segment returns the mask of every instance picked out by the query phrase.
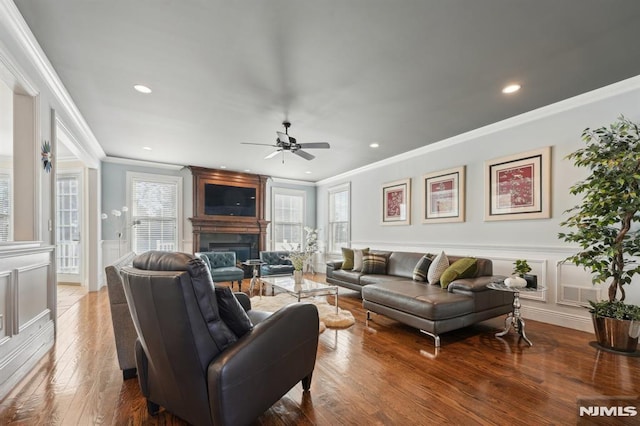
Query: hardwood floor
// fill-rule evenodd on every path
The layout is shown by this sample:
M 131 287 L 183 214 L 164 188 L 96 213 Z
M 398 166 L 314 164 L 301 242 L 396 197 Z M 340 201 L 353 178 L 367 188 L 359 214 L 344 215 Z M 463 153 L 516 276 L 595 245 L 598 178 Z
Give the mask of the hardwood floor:
M 598 350 L 590 346 L 592 334 L 527 320 L 527 334 L 535 346 L 529 347 L 512 333 L 499 340 L 493 334 L 503 326 L 503 318 L 498 318 L 442 336 L 442 348 L 435 353 L 432 339 L 416 330 L 381 316 L 375 316 L 369 327 L 364 325 L 365 313 L 356 292 L 340 289 L 340 306 L 351 311 L 356 319 L 356 325 L 344 330 L 329 329 L 321 335 L 316 367 L 310 392 L 305 394 L 299 384 L 254 423 L 260 425 L 298 425 L 377 424 L 381 425 L 462 424 L 575 424 L 577 420 L 577 397 L 640 395 L 640 358 L 621 356 Z M 55 346 L 38 365 L 0 404 L 0 425 L 182 425 L 186 423 L 166 412 L 150 418 L 136 379 L 123 381 L 117 362 L 106 288 L 98 292 L 86 294 L 59 316 L 57 339 Z

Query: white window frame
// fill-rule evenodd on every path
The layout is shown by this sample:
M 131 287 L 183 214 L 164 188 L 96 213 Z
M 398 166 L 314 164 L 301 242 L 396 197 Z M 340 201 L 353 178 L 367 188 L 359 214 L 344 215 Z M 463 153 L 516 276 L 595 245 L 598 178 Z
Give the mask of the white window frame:
M 336 244 L 333 240 L 333 235 L 332 206 L 333 201 L 332 198 L 335 194 L 347 191 L 347 246 L 350 246 L 351 242 L 351 182 L 347 182 L 328 189 L 328 194 L 327 203 L 328 209 L 327 222 L 327 252 L 330 254 L 341 254 L 341 247 L 336 247 Z
M 276 216 L 275 212 L 276 206 L 275 199 L 277 195 L 297 196 L 302 198 L 302 221 L 300 224 L 300 229 L 301 241 L 288 241 L 291 245 L 295 246 L 299 243 L 302 247 L 304 243 L 304 227 L 306 226 L 307 208 L 307 193 L 302 190 L 297 190 L 288 188 L 272 187 L 271 196 L 271 216 L 272 226 L 271 250 L 276 250 L 275 232 L 276 220 Z
M 183 209 L 183 198 L 182 194 L 183 184 L 183 178 L 180 176 L 165 175 L 146 173 L 133 172 L 127 171 L 126 176 L 126 192 L 127 206 L 130 206 L 131 221 L 135 220 L 133 208 L 134 204 L 133 195 L 133 185 L 135 181 L 141 181 L 163 183 L 176 185 L 176 232 L 175 251 L 182 251 L 181 243 L 182 239 Z M 134 246 L 134 234 L 132 231 L 131 224 L 127 224 L 127 229 L 124 234 L 128 236 L 127 245 L 130 251 Z

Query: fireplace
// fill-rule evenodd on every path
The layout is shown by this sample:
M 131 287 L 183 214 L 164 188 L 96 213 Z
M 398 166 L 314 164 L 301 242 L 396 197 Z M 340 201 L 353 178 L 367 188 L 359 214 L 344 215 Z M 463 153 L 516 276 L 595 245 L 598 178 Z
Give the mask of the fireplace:
M 218 233 L 200 234 L 200 251 L 231 251 L 236 253 L 236 258 L 238 262 L 243 262 L 249 259 L 255 259 L 259 258 L 259 235 L 255 234 L 240 234 Z
M 216 251 L 232 251 L 236 253 L 236 258 L 239 263 L 249 259 L 258 259 L 260 250 L 266 250 L 266 231 L 269 221 L 264 220 L 265 212 L 264 202 L 265 198 L 267 176 L 249 174 L 202 168 L 190 166 L 193 178 L 194 217 L 190 218 L 193 229 L 193 252 Z M 251 204 L 254 208 L 241 210 L 246 214 L 239 214 L 229 207 L 231 195 L 235 195 L 236 204 Z M 236 199 L 239 194 L 247 199 L 242 200 Z M 245 273 L 251 276 L 249 271 L 245 267 Z M 212 194 L 217 195 L 212 197 L 206 197 Z M 249 191 L 241 190 L 249 187 Z M 222 203 L 218 207 L 215 203 Z M 212 191 L 212 186 L 217 191 Z

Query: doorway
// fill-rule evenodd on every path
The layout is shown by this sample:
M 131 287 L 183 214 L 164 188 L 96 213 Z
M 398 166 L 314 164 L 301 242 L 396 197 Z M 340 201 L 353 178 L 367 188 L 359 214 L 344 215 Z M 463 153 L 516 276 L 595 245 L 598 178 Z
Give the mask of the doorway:
M 83 183 L 81 171 L 69 171 L 61 170 L 56 175 L 56 246 L 57 280 L 59 284 L 64 283 L 82 285 L 83 270 L 82 239 L 81 241 L 83 222 L 83 207 L 82 193 Z

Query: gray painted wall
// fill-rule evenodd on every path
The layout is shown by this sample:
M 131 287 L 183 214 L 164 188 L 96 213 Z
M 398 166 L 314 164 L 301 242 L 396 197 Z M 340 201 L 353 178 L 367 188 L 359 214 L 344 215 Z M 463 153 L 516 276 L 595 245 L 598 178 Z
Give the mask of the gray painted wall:
M 121 210 L 123 206 L 128 206 L 126 198 L 126 172 L 144 173 L 169 176 L 182 176 L 183 182 L 182 195 L 183 199 L 182 250 L 191 251 L 191 239 L 192 231 L 191 224 L 188 218 L 192 217 L 193 213 L 192 190 L 193 184 L 190 170 L 186 168 L 178 168 L 154 167 L 150 165 L 138 165 L 126 163 L 102 162 L 102 192 L 102 212 L 110 216 L 113 209 Z M 102 240 L 109 241 L 117 238 L 118 227 L 115 221 L 108 219 L 102 221 Z
M 557 238 L 564 211 L 576 204 L 577 200 L 567 192 L 571 185 L 585 176 L 586 172 L 575 167 L 563 157 L 582 146 L 580 135 L 585 127 L 599 127 L 611 123 L 622 113 L 632 120 L 640 121 L 640 79 L 636 78 L 522 115 L 416 151 L 339 177 L 318 183 L 318 223 L 321 228 L 327 228 L 328 189 L 343 182 L 351 182 L 352 246 L 409 250 L 440 251 L 494 258 L 494 273 L 509 274 L 514 259 L 525 258 L 530 260 L 548 290 L 537 299 L 525 302 L 525 315 L 543 321 L 590 330 L 585 309 L 562 304 L 564 285 L 590 287 L 590 275 L 560 262 L 575 250 Z M 552 217 L 548 219 L 484 222 L 485 194 L 484 179 L 485 161 L 538 148 L 552 146 Z M 423 174 L 466 164 L 466 221 L 462 223 L 421 224 Z M 382 207 L 381 184 L 405 178 L 412 178 L 411 226 L 381 226 Z M 640 284 L 628 290 L 627 302 L 640 304 Z

